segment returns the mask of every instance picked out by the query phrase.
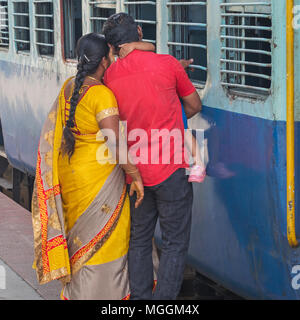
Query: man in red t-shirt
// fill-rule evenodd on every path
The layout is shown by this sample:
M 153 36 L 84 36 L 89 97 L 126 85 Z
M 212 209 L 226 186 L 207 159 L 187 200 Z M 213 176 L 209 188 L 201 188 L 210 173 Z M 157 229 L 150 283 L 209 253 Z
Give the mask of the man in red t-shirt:
M 139 207 L 135 208 L 135 195 L 130 197 L 131 207 L 131 236 L 128 256 L 131 299 L 176 299 L 182 283 L 185 260 L 189 243 L 191 223 L 192 201 L 193 197 L 192 188 L 185 171 L 188 165 L 185 161 L 184 142 L 184 128 L 180 99 L 181 97 L 186 114 L 190 118 L 201 110 L 201 101 L 198 94 L 180 63 L 173 56 L 135 50 L 123 59 L 119 59 L 106 71 L 104 82 L 114 93 L 118 102 L 121 121 L 127 121 L 128 143 L 129 150 L 132 155 L 141 174 L 145 188 L 144 199 Z M 109 44 L 111 44 L 117 55 L 121 44 L 139 41 L 142 39 L 142 32 L 140 27 L 136 25 L 132 17 L 124 13 L 119 13 L 110 17 L 104 25 L 103 32 Z M 156 288 L 152 296 L 153 276 L 152 251 L 152 243 L 157 219 L 159 219 L 162 236 L 162 247 Z M 130 183 L 128 176 L 126 181 Z

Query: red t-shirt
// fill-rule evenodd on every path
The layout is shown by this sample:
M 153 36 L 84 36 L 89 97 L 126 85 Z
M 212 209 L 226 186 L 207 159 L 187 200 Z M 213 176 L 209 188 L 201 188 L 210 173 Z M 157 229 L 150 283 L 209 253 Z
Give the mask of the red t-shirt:
M 104 82 L 114 93 L 118 102 L 121 121 L 127 121 L 128 143 L 129 150 L 141 174 L 145 186 L 157 185 L 165 180 L 179 168 L 185 168 L 189 166 L 184 160 L 184 128 L 181 104 L 179 98 L 192 94 L 195 90 L 184 69 L 173 56 L 135 50 L 123 59 L 119 59 L 109 67 L 105 74 Z M 127 183 L 131 182 L 130 177 L 126 178 Z

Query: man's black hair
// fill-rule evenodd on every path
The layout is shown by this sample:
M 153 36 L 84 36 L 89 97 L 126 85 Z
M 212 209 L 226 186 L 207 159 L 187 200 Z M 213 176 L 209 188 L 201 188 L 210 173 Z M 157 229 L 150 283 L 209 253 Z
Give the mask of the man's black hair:
M 102 32 L 104 35 L 108 43 L 111 44 L 115 48 L 116 52 L 119 52 L 119 45 L 126 43 L 135 42 L 139 41 L 139 35 L 137 29 L 137 25 L 132 17 L 126 13 L 118 13 L 111 16 L 106 21 L 103 26 Z

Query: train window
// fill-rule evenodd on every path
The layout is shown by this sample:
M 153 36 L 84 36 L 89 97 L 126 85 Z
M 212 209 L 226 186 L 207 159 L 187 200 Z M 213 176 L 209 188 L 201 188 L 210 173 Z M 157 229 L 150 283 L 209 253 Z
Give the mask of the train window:
M 64 27 L 64 53 L 65 59 L 72 59 L 76 58 L 76 52 L 75 52 L 77 40 L 82 36 L 82 0 L 64 0 L 63 3 Z
M 193 58 L 195 62 L 191 66 L 194 70 L 193 72 L 188 71 L 190 77 L 197 85 L 197 83 L 201 85 L 205 84 L 207 76 L 207 26 L 206 5 L 206 1 L 180 0 L 172 0 L 172 2 L 168 2 L 169 14 L 168 24 L 169 30 L 169 39 L 168 43 L 169 49 L 169 53 L 179 59 L 183 59 Z
M 5 48 L 3 49 L 8 49 L 9 45 L 9 33 L 8 14 L 8 1 L 0 1 L 0 49 Z
M 54 34 L 53 11 L 53 1 L 37 0 L 39 1 L 34 1 L 35 9 L 35 28 L 36 38 L 35 43 L 37 47 L 38 53 L 41 55 L 54 56 Z
M 135 20 L 143 29 L 143 36 L 144 40 L 150 42 L 155 43 L 156 37 L 156 1 L 129 0 L 124 2 L 124 4 L 129 15 L 131 15 Z
M 17 52 L 30 52 L 30 36 L 29 13 L 29 5 L 28 0 L 27 1 L 23 0 L 25 1 L 14 1 L 13 5 L 14 11 L 13 15 L 14 17 L 14 40 Z
M 271 6 L 271 0 L 263 1 L 251 0 L 242 5 L 241 1 L 231 0 L 225 0 L 221 5 L 222 18 L 221 29 L 222 51 L 221 66 L 222 86 L 227 89 L 230 94 L 251 96 L 258 97 L 267 97 L 270 92 L 271 84 L 272 55 L 271 51 L 272 31 Z
M 110 16 L 116 12 L 116 1 L 102 0 L 104 1 L 91 1 L 89 2 L 90 6 L 90 11 L 91 31 L 93 32 L 102 33 L 102 28 L 104 23 L 107 19 Z

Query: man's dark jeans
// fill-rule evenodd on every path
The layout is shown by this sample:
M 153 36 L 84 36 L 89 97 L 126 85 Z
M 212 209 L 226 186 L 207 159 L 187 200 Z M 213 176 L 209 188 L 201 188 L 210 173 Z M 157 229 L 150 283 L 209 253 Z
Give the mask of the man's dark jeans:
M 181 287 L 188 248 L 190 236 L 192 204 L 193 196 L 191 183 L 188 182 L 188 177 L 185 173 L 185 169 L 181 168 L 174 172 L 168 179 L 157 185 L 145 188 L 144 200 L 138 209 L 133 208 L 136 200 L 136 195 L 130 197 L 131 217 L 131 234 L 129 250 L 129 274 L 131 294 L 131 299 L 136 299 L 140 300 L 149 299 L 159 300 L 176 299 Z M 152 242 L 156 224 L 158 217 L 162 234 L 162 243 L 160 261 L 158 273 L 157 286 L 152 295 L 153 281 Z

